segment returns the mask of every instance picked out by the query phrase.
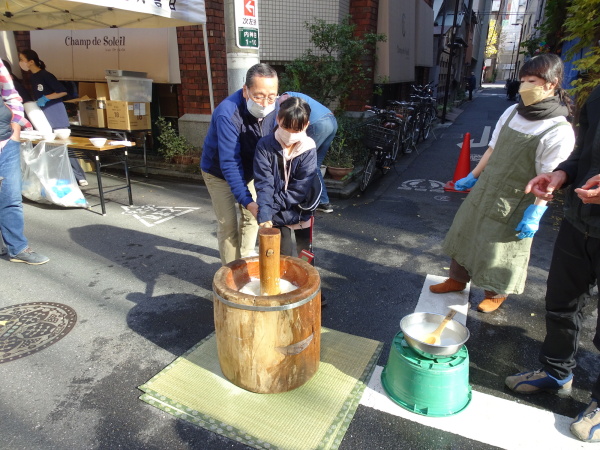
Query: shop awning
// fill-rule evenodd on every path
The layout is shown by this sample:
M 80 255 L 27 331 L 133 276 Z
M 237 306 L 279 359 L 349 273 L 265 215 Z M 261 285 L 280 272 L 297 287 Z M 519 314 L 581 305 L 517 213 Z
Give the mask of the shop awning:
M 41 30 L 64 29 L 76 30 L 110 28 L 154 28 L 173 27 L 206 23 L 205 0 L 158 0 L 154 1 L 98 0 L 73 1 L 67 0 L 5 0 L 0 7 L 0 30 L 12 31 L 27 30 Z

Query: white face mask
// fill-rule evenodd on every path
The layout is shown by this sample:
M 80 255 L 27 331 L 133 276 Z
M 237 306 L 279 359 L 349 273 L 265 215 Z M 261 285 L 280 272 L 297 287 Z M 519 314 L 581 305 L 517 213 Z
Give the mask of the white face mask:
M 284 129 L 279 126 L 275 132 L 275 136 L 278 141 L 287 147 L 289 147 L 298 142 L 306 138 L 306 132 L 305 131 L 294 133 L 292 133 Z
M 29 67 L 27 63 L 22 61 L 20 61 L 19 64 L 20 68 L 24 71 L 29 71 Z
M 275 110 L 275 103 L 269 104 L 266 107 L 256 103 L 252 99 L 248 98 L 247 101 L 247 108 L 250 113 L 255 117 L 260 119 L 265 117 Z
M 522 82 L 519 89 L 519 93 L 523 102 L 524 106 L 529 106 L 537 103 L 549 96 L 549 91 L 545 90 L 544 87 L 530 82 Z

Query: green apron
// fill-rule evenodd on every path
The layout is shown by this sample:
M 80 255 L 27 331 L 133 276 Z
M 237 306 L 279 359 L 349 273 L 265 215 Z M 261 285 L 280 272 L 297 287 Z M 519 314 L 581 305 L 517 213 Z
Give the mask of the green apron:
M 493 291 L 499 294 L 519 294 L 523 292 L 526 279 L 532 238 L 518 239 L 516 229 L 523 216 L 524 210 L 536 200 L 533 194 L 525 194 L 524 189 L 527 183 L 536 176 L 535 162 L 536 150 L 542 137 L 551 130 L 561 125 L 569 125 L 567 121 L 553 125 L 539 135 L 530 135 L 513 130 L 508 125 L 516 113 L 515 109 L 501 129 L 494 149 L 484 170 L 458 211 L 443 243 L 443 251 L 455 260 L 467 270 L 474 284 L 484 289 Z

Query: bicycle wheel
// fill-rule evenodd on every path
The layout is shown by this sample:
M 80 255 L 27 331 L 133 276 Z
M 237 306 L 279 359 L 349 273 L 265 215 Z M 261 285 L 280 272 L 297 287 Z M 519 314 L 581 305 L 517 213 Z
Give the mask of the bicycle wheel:
M 364 192 L 372 178 L 373 174 L 375 170 L 377 157 L 374 153 L 371 153 L 367 162 L 364 169 L 363 174 L 360 185 L 360 191 Z
M 409 116 L 406 120 L 404 128 L 402 141 L 403 143 L 403 153 L 411 153 L 413 149 L 414 145 L 413 138 L 413 118 Z
M 430 134 L 430 132 L 432 127 L 433 119 L 430 113 L 431 112 L 427 112 L 424 119 L 423 123 L 422 132 L 422 136 L 423 140 L 427 140 Z
M 391 153 L 387 152 L 382 152 L 379 156 L 379 160 L 377 165 L 378 165 L 383 175 L 387 174 L 391 168 L 391 166 L 393 162 L 391 158 Z
M 413 144 L 413 148 L 416 149 L 417 144 L 418 144 L 421 132 L 421 121 L 422 123 L 421 115 L 422 114 L 418 113 L 414 116 L 413 127 L 413 133 L 412 138 Z
M 398 133 L 396 140 L 394 142 L 391 152 L 391 158 L 392 162 L 396 161 L 399 151 L 402 145 L 402 131 L 399 131 L 399 135 Z

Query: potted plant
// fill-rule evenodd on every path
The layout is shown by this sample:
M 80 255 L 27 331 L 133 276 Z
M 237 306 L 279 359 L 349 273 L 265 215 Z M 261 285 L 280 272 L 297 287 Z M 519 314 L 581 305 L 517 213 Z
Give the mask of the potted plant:
M 172 124 L 163 117 L 159 117 L 156 122 L 159 133 L 157 139 L 160 144 L 158 151 L 164 158 L 167 162 L 173 162 L 179 164 L 191 164 L 193 156 L 189 153 L 195 149 L 186 139 L 184 136 L 179 135 L 177 131 L 173 128 Z
M 342 179 L 352 172 L 355 165 L 355 161 L 360 161 L 363 156 L 364 148 L 362 145 L 362 130 L 357 120 L 341 114 L 337 119 L 338 125 L 338 130 L 329 150 L 326 155 L 323 164 L 327 167 L 327 171 L 331 178 L 338 180 Z
M 337 135 L 328 151 L 324 160 L 324 164 L 327 168 L 327 172 L 332 179 L 336 180 L 340 180 L 349 174 L 354 169 L 354 163 L 351 150 L 345 146 L 346 138 Z

